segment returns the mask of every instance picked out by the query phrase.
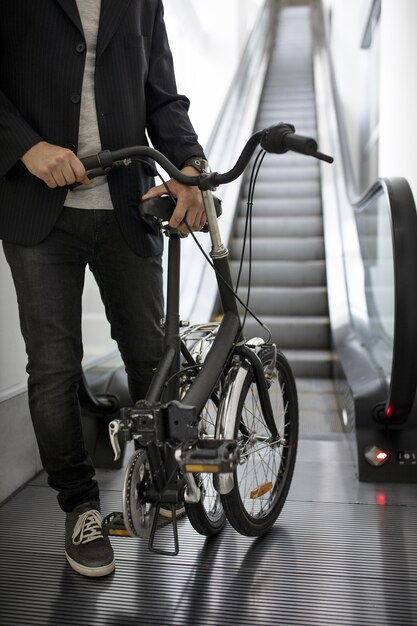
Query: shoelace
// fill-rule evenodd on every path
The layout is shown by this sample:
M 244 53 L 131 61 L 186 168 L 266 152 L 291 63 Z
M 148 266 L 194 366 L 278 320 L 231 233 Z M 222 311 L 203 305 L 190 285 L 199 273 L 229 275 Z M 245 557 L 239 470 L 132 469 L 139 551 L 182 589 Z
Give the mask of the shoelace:
M 72 540 L 75 545 L 85 544 L 100 538 L 103 538 L 102 529 L 102 521 L 100 513 L 96 510 L 88 510 L 79 516 L 73 531 Z

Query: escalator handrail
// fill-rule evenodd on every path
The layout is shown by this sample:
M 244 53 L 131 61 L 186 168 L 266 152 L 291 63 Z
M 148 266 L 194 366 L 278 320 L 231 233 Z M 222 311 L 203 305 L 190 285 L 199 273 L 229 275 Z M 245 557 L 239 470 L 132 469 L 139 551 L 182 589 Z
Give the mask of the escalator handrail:
M 343 116 L 324 18 L 321 0 L 318 5 L 320 18 L 320 23 L 315 26 L 320 28 L 320 40 L 323 46 L 328 65 L 340 143 L 342 166 L 347 196 L 349 201 L 355 212 L 365 212 L 370 200 L 381 192 L 385 195 L 390 212 L 391 235 L 394 266 L 394 324 L 392 365 L 388 396 L 386 402 L 378 416 L 381 421 L 393 424 L 405 421 L 413 405 L 417 386 L 417 323 L 417 293 L 414 282 L 417 274 L 417 216 L 415 203 L 411 189 L 407 180 L 401 177 L 388 177 L 378 179 L 361 194 L 358 189 L 347 137 L 346 124 Z
M 417 344 L 417 291 L 415 287 L 415 278 L 417 274 L 417 216 L 415 203 L 411 189 L 406 179 L 399 177 L 381 178 L 372 187 L 377 192 L 378 188 L 382 188 L 389 200 L 394 268 L 394 333 L 391 377 L 389 395 L 381 418 L 391 423 L 405 421 L 413 405 L 417 384 L 417 352 L 415 348 Z M 362 204 L 358 204 L 357 210 L 361 210 Z

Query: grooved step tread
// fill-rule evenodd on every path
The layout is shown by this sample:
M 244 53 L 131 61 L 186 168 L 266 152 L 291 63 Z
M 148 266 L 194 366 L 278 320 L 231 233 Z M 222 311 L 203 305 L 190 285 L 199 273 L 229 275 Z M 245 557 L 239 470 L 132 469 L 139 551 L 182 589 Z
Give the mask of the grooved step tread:
M 262 316 L 266 315 L 303 316 L 324 316 L 328 315 L 327 287 L 258 287 L 252 286 L 250 292 L 250 308 L 258 315 Z M 242 301 L 246 302 L 247 289 L 243 287 L 238 289 L 238 294 Z M 240 310 L 243 306 L 238 303 L 238 307 Z
M 295 377 L 312 378 L 316 377 L 325 378 L 332 378 L 333 374 L 333 369 L 336 359 L 334 352 L 327 350 L 297 350 L 286 348 L 284 352 L 291 366 Z
M 313 217 L 304 217 L 302 220 L 297 217 L 253 217 L 251 223 L 251 232 L 253 237 L 310 237 L 323 236 L 323 219 L 319 216 Z M 245 230 L 249 230 L 249 226 L 246 228 L 246 216 L 237 218 L 235 232 L 238 237 L 244 236 Z
M 315 181 L 319 180 L 320 172 L 318 168 L 314 165 L 310 166 L 300 164 L 296 167 L 290 166 L 280 164 L 279 159 L 279 155 L 274 161 L 270 160 L 269 164 L 259 170 L 256 183 L 256 188 L 263 183 L 274 183 L 280 181 L 300 180 L 307 181 Z
M 330 350 L 330 321 L 328 316 L 280 316 L 262 315 L 261 319 L 264 325 L 268 328 L 271 333 L 271 341 L 285 351 L 288 349 L 293 350 L 300 350 L 307 354 L 311 350 Z M 259 336 L 265 336 L 265 329 L 259 326 L 258 321 L 247 315 L 244 328 L 244 335 L 248 338 Z
M 273 260 L 269 261 L 253 261 L 251 265 L 251 284 L 255 286 L 324 286 L 326 283 L 326 269 L 324 260 L 304 262 L 306 261 L 280 261 Z M 240 286 L 247 286 L 249 278 L 249 262 L 245 261 L 242 265 L 240 276 Z M 233 261 L 230 263 L 232 275 L 235 283 L 240 266 L 240 261 Z
M 255 196 L 253 204 L 253 217 L 262 216 L 297 216 L 301 217 L 306 216 L 322 216 L 321 201 L 319 197 L 301 198 L 278 197 L 274 198 L 259 198 Z M 239 215 L 246 215 L 247 209 L 247 199 L 242 199 L 239 204 Z
M 288 198 L 294 197 L 298 198 L 315 196 L 316 197 L 320 197 L 320 182 L 317 180 L 310 180 L 306 181 L 301 179 L 302 180 L 294 180 L 290 181 L 286 180 L 277 180 L 274 182 L 263 182 L 256 185 L 256 197 L 259 198 L 290 197 Z M 247 192 L 248 184 L 246 181 L 243 186 L 244 192 Z
M 271 237 L 265 238 L 258 237 L 252 241 L 252 258 L 255 260 L 303 260 L 307 261 L 324 259 L 324 242 L 322 237 Z M 240 254 L 243 244 L 242 238 L 233 238 L 230 243 L 230 248 L 231 258 L 240 258 Z

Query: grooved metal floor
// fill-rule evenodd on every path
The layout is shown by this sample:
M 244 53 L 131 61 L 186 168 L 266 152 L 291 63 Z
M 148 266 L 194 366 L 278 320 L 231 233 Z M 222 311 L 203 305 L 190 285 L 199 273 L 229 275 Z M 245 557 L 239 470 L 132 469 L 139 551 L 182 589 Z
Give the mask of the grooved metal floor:
M 87 579 L 77 574 L 67 565 L 64 554 L 64 517 L 42 473 L 0 508 L 0 626 L 280 626 L 417 626 L 417 487 L 413 485 L 374 485 L 357 483 L 351 442 L 340 431 L 340 422 L 328 382 L 297 380 L 301 397 L 301 439 L 293 483 L 281 516 L 269 534 L 260 539 L 241 537 L 228 525 L 219 536 L 209 540 L 196 534 L 186 519 L 179 521 L 180 552 L 177 558 L 151 554 L 142 539 L 112 538 L 116 559 L 116 572 L 105 579 Z M 120 509 L 124 470 L 98 470 L 103 514 Z M 160 534 L 162 545 L 170 545 L 170 527 L 166 527 Z
M 268 535 L 260 539 L 241 537 L 228 525 L 216 539 L 208 540 L 195 533 L 186 519 L 180 521 L 180 553 L 176 558 L 150 554 L 142 539 L 112 538 L 117 564 L 115 573 L 104 579 L 87 579 L 72 571 L 65 561 L 63 542 L 63 516 L 42 473 L 0 509 L 0 626 L 118 626 L 155 625 L 324 626 L 415 626 L 417 619 L 417 495 L 415 486 L 358 484 L 348 441 L 340 434 L 327 440 L 305 439 L 301 441 L 295 475 L 289 498 L 277 523 Z M 103 513 L 119 508 L 123 471 L 99 470 L 98 475 L 102 491 Z M 168 526 L 161 536 L 161 541 L 169 546 L 170 536 Z

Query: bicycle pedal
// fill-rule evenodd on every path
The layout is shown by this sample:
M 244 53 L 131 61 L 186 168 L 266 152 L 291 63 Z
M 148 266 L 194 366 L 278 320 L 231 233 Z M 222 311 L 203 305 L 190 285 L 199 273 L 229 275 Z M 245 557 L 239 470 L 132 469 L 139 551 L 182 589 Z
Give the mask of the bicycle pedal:
M 178 448 L 175 455 L 177 461 L 183 471 L 189 473 L 229 473 L 233 472 L 239 463 L 239 450 L 237 442 L 233 440 L 204 439 L 199 441 L 191 446 Z
M 103 524 L 106 528 L 109 536 L 114 536 L 131 537 L 126 527 L 124 522 L 123 513 L 119 512 L 113 512 L 103 518 Z

